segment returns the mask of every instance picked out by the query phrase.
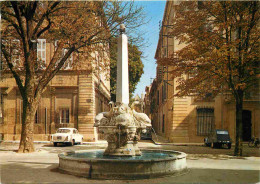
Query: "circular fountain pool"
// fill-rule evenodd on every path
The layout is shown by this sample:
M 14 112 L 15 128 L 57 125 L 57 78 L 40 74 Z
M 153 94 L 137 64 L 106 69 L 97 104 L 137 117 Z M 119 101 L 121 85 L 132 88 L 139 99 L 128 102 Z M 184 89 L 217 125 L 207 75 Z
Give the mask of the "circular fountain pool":
M 186 159 L 186 154 L 181 152 L 160 150 L 142 150 L 142 156 L 126 157 L 103 156 L 104 150 L 88 150 L 84 151 L 78 151 L 70 152 L 59 154 L 59 170 L 75 175 L 96 179 L 136 179 L 149 178 L 168 175 L 183 172 L 187 170 Z

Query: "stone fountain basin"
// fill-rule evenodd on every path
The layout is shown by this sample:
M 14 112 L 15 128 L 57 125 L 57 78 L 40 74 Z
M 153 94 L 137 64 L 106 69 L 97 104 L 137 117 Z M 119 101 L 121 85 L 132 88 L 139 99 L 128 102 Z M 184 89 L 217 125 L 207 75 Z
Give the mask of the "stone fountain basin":
M 59 154 L 59 169 L 63 172 L 71 174 L 88 178 L 97 179 L 141 179 L 158 177 L 180 173 L 187 171 L 186 157 L 185 153 L 175 151 L 157 150 L 142 150 L 142 156 L 128 157 L 119 157 L 103 156 L 104 150 L 83 150 L 79 151 L 76 151 Z

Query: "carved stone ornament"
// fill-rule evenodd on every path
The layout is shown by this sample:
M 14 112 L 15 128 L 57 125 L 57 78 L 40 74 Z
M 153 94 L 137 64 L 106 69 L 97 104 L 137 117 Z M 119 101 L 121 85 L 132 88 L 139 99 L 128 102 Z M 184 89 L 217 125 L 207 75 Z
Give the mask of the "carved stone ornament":
M 145 130 L 147 126 L 151 126 L 151 122 L 147 115 L 143 113 L 139 113 L 128 107 L 128 105 L 123 104 L 119 104 L 116 107 L 113 102 L 109 103 L 114 105 L 112 105 L 109 112 L 105 112 L 99 113 L 96 117 L 94 126 L 98 128 L 99 133 L 103 134 L 108 143 L 108 147 L 106 148 L 105 155 L 122 156 L 130 156 L 141 155 L 140 150 L 137 145 L 141 131 Z

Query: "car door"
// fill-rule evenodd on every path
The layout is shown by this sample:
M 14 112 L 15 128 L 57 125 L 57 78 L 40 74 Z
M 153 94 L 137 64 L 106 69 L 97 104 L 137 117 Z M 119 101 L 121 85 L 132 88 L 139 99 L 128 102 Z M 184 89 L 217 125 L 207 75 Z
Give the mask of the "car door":
M 76 133 L 76 129 L 73 129 L 72 136 L 72 138 L 76 141 L 74 142 L 78 142 L 77 134 Z

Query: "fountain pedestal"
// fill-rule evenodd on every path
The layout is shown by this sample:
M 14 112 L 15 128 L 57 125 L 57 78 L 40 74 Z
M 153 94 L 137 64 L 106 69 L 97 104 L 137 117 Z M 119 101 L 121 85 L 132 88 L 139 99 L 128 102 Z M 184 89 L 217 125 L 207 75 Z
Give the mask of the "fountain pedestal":
M 99 126 L 99 133 L 101 133 L 105 135 L 105 139 L 107 140 L 108 144 L 108 145 L 104 153 L 104 155 L 117 156 L 137 156 L 141 155 L 141 152 L 137 145 L 138 135 L 136 135 L 137 127 L 135 126 L 123 126 L 119 125 L 117 126 Z

